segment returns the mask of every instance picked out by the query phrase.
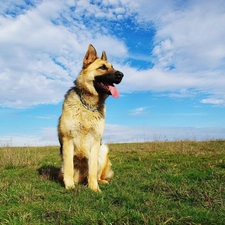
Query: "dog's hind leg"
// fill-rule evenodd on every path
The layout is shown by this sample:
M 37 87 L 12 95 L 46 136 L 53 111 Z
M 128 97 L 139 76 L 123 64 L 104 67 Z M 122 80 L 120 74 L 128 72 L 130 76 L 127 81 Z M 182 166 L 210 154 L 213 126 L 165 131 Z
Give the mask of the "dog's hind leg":
M 111 168 L 112 165 L 109 159 L 108 154 L 108 146 L 104 144 L 103 143 L 100 147 L 100 149 L 98 159 L 98 182 L 103 184 L 107 184 L 110 182 L 108 181 L 112 179 L 114 173 L 113 172 Z
M 73 160 L 74 154 L 74 148 L 73 141 L 66 138 L 64 138 L 63 143 L 63 149 L 62 153 L 63 161 L 63 176 L 64 184 L 66 189 L 74 188 L 74 164 Z

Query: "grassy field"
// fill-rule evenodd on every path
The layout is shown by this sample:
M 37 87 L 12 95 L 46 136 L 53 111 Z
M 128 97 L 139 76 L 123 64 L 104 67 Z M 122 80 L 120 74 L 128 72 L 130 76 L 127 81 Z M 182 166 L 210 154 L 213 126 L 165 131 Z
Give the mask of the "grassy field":
M 127 144 L 110 144 L 110 156 L 115 174 L 114 178 L 109 185 L 100 185 L 102 193 L 94 193 L 84 185 L 79 185 L 73 190 L 65 190 L 62 184 L 55 179 L 60 166 L 59 147 L 23 147 L 19 148 L 5 147 L 0 148 L 0 224 L 13 224 L 17 225 L 30 224 L 52 224 L 56 225 L 65 224 L 100 224 L 190 224 L 215 225 L 225 224 L 225 141 L 207 141 L 203 142 L 187 141 L 174 142 L 131 143 Z

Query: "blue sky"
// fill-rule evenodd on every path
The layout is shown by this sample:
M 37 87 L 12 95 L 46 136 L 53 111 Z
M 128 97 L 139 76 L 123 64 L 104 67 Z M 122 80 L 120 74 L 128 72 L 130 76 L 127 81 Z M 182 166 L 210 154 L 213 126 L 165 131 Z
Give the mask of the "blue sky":
M 189 0 L 142 0 L 138 1 L 128 0 L 98 0 L 94 1 L 82 0 L 50 1 L 32 0 L 11 0 L 0 2 L 0 146 L 9 145 L 15 146 L 44 145 L 58 145 L 56 128 L 65 92 L 72 86 L 81 69 L 83 58 L 90 43 L 94 45 L 99 54 L 105 49 L 109 60 L 115 68 L 122 71 L 125 75 L 123 82 L 117 86 L 120 92 L 120 98 L 114 100 L 111 96 L 106 100 L 107 109 L 105 133 L 103 140 L 107 142 L 131 142 L 142 141 L 191 139 L 204 140 L 225 138 L 225 33 L 224 25 L 225 17 L 225 1 L 221 0 L 212 1 L 208 0 L 201 1 Z

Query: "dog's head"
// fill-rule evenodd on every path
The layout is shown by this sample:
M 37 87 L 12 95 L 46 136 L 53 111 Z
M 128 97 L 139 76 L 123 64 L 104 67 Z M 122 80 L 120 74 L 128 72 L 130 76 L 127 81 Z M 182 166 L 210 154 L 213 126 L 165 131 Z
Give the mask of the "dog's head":
M 88 82 L 93 82 L 93 86 L 96 92 L 111 95 L 116 98 L 119 97 L 119 93 L 117 89 L 114 85 L 115 84 L 119 84 L 124 76 L 122 72 L 119 71 L 114 69 L 112 65 L 107 61 L 107 57 L 105 51 L 102 52 L 102 54 L 101 58 L 98 58 L 97 53 L 94 47 L 90 44 L 89 46 L 86 54 L 83 61 L 83 69 L 82 76 L 86 76 L 85 80 L 88 79 Z

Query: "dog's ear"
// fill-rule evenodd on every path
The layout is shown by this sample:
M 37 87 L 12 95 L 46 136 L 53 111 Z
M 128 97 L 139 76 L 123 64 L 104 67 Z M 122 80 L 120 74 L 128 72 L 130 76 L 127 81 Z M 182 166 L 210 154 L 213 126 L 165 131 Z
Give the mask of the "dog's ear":
M 106 52 L 104 50 L 102 53 L 101 59 L 105 61 L 107 61 L 107 59 Z
M 90 44 L 87 51 L 83 61 L 83 69 L 87 68 L 88 64 L 89 65 L 93 62 L 98 58 L 96 50 L 92 44 Z

